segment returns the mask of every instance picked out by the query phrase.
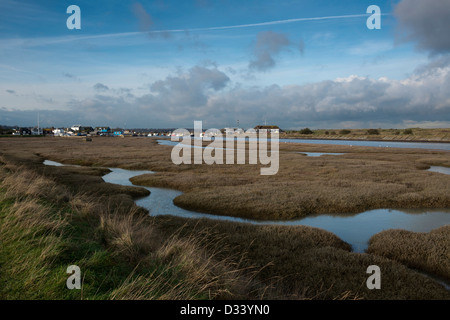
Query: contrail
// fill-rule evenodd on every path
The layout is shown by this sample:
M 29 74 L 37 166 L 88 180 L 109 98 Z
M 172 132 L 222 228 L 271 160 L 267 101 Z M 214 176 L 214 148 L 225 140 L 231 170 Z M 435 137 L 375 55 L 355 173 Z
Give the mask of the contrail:
M 198 28 L 155 30 L 132 32 L 115 33 L 72 37 L 53 38 L 41 39 L 45 41 L 46 44 L 50 44 L 82 40 L 96 39 L 118 37 L 123 37 L 156 33 L 161 33 L 165 32 L 170 33 L 180 33 L 204 31 L 223 30 L 257 27 L 285 24 L 299 22 L 313 21 L 328 20 L 345 19 L 367 17 L 371 15 L 367 13 L 365 14 L 344 15 L 334 16 L 313 17 L 305 18 L 296 18 L 263 22 L 259 23 L 245 24 L 225 26 L 208 27 Z M 392 15 L 389 13 L 383 13 L 380 15 Z M 40 46 L 43 43 L 39 43 Z
M 199 31 L 216 30 L 233 29 L 242 28 L 255 27 L 273 25 L 292 23 L 294 22 L 311 21 L 323 20 L 340 19 L 352 18 L 367 17 L 372 14 L 354 14 L 356 15 L 351 15 L 329 16 L 320 17 L 298 18 L 280 20 L 265 22 L 249 24 L 234 25 L 230 26 L 212 27 L 189 29 L 189 31 Z M 391 15 L 386 13 L 380 15 Z M 180 31 L 179 29 L 175 31 Z
M 271 21 L 258 23 L 248 24 L 244 24 L 227 26 L 207 27 L 200 28 L 182 29 L 164 30 L 156 31 L 157 30 L 150 31 L 146 32 L 155 32 L 153 33 L 162 32 L 175 32 L 198 31 L 223 30 L 230 29 L 234 29 L 256 27 L 274 25 L 285 24 L 297 22 L 312 21 L 326 20 L 341 19 L 354 18 L 369 17 L 371 14 L 366 13 L 364 14 L 345 15 L 333 16 L 313 17 L 305 18 L 296 18 L 280 20 Z M 380 15 L 392 15 L 389 13 L 383 13 Z

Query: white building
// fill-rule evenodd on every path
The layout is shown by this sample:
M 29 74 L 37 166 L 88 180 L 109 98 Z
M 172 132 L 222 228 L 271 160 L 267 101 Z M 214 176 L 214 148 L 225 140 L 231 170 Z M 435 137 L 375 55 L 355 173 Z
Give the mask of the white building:
M 244 130 L 242 128 L 234 127 L 232 128 L 224 128 L 225 134 L 226 135 L 239 135 L 244 134 Z
M 73 125 L 71 128 L 71 130 L 75 132 L 79 132 L 80 130 L 81 125 Z
M 265 130 L 266 130 L 267 133 L 271 133 L 275 134 L 276 133 L 280 133 L 280 128 L 277 126 L 260 125 L 255 127 L 255 130 L 258 132 Z
M 56 136 L 63 136 L 64 134 L 64 129 L 58 128 L 54 129 L 52 131 L 55 137 Z

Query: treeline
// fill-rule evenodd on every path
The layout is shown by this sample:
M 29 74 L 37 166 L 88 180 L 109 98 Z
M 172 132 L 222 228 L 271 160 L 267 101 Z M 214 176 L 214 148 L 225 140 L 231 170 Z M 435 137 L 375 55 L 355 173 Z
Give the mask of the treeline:
M 329 130 L 321 129 L 313 130 L 309 128 L 304 128 L 300 130 L 287 130 L 285 134 L 292 134 L 311 135 L 315 134 L 322 135 L 344 135 L 355 134 L 362 135 L 360 134 L 371 135 L 379 135 L 382 133 L 382 129 L 349 129 L 333 130 Z M 397 129 L 387 129 L 386 134 L 401 135 L 399 134 L 409 135 L 414 134 L 412 129 L 408 128 L 403 130 Z

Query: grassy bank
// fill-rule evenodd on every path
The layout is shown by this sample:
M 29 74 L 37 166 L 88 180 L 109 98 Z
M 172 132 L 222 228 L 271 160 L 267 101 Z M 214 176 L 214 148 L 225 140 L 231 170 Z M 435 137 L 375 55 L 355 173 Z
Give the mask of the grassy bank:
M 318 139 L 330 139 L 353 140 L 371 140 L 394 141 L 411 141 L 434 142 L 450 142 L 450 129 L 446 128 L 430 129 L 419 128 L 389 129 L 323 129 L 309 130 L 307 128 L 300 130 L 287 130 L 280 135 L 280 137 L 285 138 Z
M 226 259 L 216 260 L 217 250 L 204 251 L 199 245 L 201 238 L 194 236 L 179 238 L 176 233 L 167 238 L 162 236 L 149 217 L 136 207 L 117 203 L 117 199 L 105 197 L 101 199 L 82 193 L 78 185 L 78 193 L 51 178 L 54 173 L 45 170 L 46 174 L 39 173 L 44 170 L 29 160 L 27 164 L 12 156 L 2 159 L 0 201 L 0 240 L 2 244 L 0 251 L 0 299 L 191 299 L 257 297 L 262 287 L 244 275 L 239 265 Z M 71 265 L 80 266 L 82 277 L 82 290 L 70 290 L 66 288 L 66 268 Z M 66 173 L 59 171 L 60 175 L 76 176 L 69 167 Z M 115 196 L 120 195 L 123 189 L 115 189 Z

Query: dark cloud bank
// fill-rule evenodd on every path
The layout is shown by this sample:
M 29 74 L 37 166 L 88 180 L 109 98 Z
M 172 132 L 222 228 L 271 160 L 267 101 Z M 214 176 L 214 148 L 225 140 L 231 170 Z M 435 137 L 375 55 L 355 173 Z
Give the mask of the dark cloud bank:
M 397 29 L 399 40 L 404 41 L 412 41 L 416 42 L 418 48 L 429 52 L 433 55 L 436 54 L 446 54 L 450 52 L 450 39 L 449 35 L 450 25 L 450 1 L 444 0 L 402 0 L 396 7 L 394 12 L 398 22 L 398 29 Z

